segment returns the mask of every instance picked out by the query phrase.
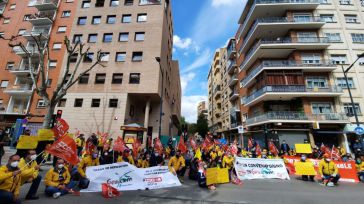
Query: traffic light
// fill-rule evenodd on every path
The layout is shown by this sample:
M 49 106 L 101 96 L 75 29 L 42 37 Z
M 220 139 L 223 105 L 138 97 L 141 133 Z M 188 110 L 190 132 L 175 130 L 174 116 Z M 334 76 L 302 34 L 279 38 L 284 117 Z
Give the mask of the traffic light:
M 61 118 L 62 114 L 62 110 L 57 110 L 56 119 L 59 118 Z

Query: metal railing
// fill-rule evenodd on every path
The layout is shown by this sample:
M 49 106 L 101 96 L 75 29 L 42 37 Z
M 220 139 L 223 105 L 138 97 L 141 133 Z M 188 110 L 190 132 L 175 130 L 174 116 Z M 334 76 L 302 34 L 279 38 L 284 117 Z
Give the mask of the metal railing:
M 255 117 L 249 118 L 246 120 L 246 124 L 249 125 L 256 123 L 263 122 L 271 120 L 294 121 L 292 120 L 301 121 L 347 121 L 348 119 L 349 118 L 345 115 L 347 114 L 339 113 L 335 113 L 315 114 L 311 114 L 303 112 L 287 111 L 271 111 Z
M 229 98 L 231 98 L 235 95 L 239 95 L 239 93 L 235 90 L 234 90 L 230 93 Z
M 31 15 L 29 19 L 30 20 L 34 20 L 38 19 L 47 18 L 51 20 L 52 22 L 53 20 L 55 15 L 55 11 L 40 11 L 39 13 Z
M 6 88 L 5 92 L 6 91 L 8 92 L 15 91 L 19 92 L 22 91 L 32 91 L 32 85 L 27 84 L 23 84 L 21 85 L 14 85 L 10 87 Z
M 233 82 L 234 81 L 238 81 L 238 79 L 236 75 L 235 75 L 231 77 L 228 83 L 230 86 Z
M 48 4 L 53 3 L 54 5 L 58 5 L 58 1 L 60 0 L 37 0 L 35 4 L 35 5 Z
M 271 86 L 266 86 L 256 91 L 250 95 L 243 98 L 243 104 L 247 104 L 266 93 L 271 93 L 278 92 L 276 93 L 291 92 L 303 92 L 307 93 L 311 92 L 315 93 L 320 92 L 339 93 L 343 92 L 341 87 L 335 86 L 330 86 L 323 88 L 313 87 L 315 88 L 309 88 L 304 85 L 269 85 Z
M 44 36 L 48 36 L 50 29 L 35 29 L 37 30 L 27 31 L 22 35 L 32 35 L 34 36 L 42 34 Z
M 335 67 L 337 66 L 333 64 L 328 62 L 312 63 L 309 64 L 302 61 L 288 60 L 265 60 L 260 63 L 260 64 L 253 68 L 251 72 L 249 72 L 242 82 L 243 86 L 244 86 L 251 80 L 256 76 L 256 74 L 261 72 L 264 68 L 269 67 Z
M 29 51 L 29 54 L 35 54 L 39 53 L 39 52 L 36 46 L 26 46 L 25 48 L 28 53 Z M 14 48 L 13 46 L 13 50 L 16 54 L 20 54 L 27 53 L 19 46 L 15 46 Z
M 228 72 L 231 73 L 231 70 L 235 68 L 237 65 L 235 61 L 229 61 L 228 68 Z
M 161 4 L 161 0 L 139 0 L 139 5 L 150 5 Z
M 236 46 L 234 41 L 232 41 L 227 48 L 227 52 L 228 56 L 230 56 L 232 52 L 236 52 Z

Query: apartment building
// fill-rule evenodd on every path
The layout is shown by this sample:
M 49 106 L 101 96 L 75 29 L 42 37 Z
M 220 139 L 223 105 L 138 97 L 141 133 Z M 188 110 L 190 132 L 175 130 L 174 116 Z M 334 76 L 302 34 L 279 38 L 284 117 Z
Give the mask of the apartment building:
M 32 64 L 28 64 L 28 59 L 26 53 L 19 47 L 10 48 L 8 40 L 0 39 L 0 55 L 2 56 L 0 60 L 0 80 L 1 84 L 0 93 L 0 127 L 7 128 L 11 127 L 18 118 L 22 119 L 27 116 L 29 120 L 29 126 L 36 126 L 40 127 L 45 113 L 44 103 L 33 91 L 33 83 L 30 77 L 30 67 L 37 68 L 39 65 L 39 55 L 33 37 L 38 38 L 42 36 L 40 44 L 45 47 L 49 42 L 50 50 L 50 66 L 48 86 L 52 89 L 56 87 L 57 79 L 65 52 L 65 48 L 62 45 L 65 36 L 69 36 L 71 25 L 75 11 L 74 0 L 2 0 L 0 3 L 0 33 L 5 39 L 9 39 L 13 36 L 20 36 L 14 41 L 23 43 L 32 56 Z
M 197 110 L 197 117 L 201 115 L 202 115 L 207 119 L 208 110 L 207 109 L 206 101 L 201 101 L 198 103 Z
M 353 112 L 341 66 L 347 67 L 357 59 L 360 54 L 364 52 L 364 8 L 363 1 L 355 0 L 343 0 L 339 1 L 329 0 L 320 1 L 316 0 L 249 0 L 239 20 L 240 26 L 236 34 L 237 46 L 237 64 L 239 68 L 239 77 L 242 120 L 248 131 L 243 137 L 246 145 L 248 137 L 253 137 L 264 147 L 268 139 L 273 139 L 277 144 L 283 140 L 292 146 L 296 143 L 301 143 L 306 139 L 310 141 L 312 145 L 320 145 L 324 143 L 330 145 L 338 145 L 348 148 L 350 143 L 357 137 L 353 132 L 355 119 L 351 116 Z M 349 81 L 360 123 L 364 122 L 364 118 L 361 111 L 364 106 L 363 96 L 364 92 L 364 59 L 360 59 L 348 73 Z
M 63 111 L 62 116 L 69 124 L 71 130 L 76 128 L 87 134 L 98 131 L 110 133 L 114 137 L 122 135 L 126 141 L 137 138 L 145 145 L 148 136 L 155 138 L 160 135 L 165 136 L 177 135 L 181 108 L 181 90 L 178 61 L 172 60 L 172 46 L 173 26 L 170 1 L 166 0 L 81 0 L 76 3 L 77 11 L 72 25 L 71 38 L 73 43 L 80 41 L 87 44 L 90 48 L 88 55 L 80 65 L 80 71 L 87 69 L 91 63 L 95 61 L 96 54 L 100 49 L 102 56 L 101 60 L 105 67 L 98 66 L 80 80 L 78 84 L 72 87 L 56 109 Z M 64 58 L 63 63 L 68 59 Z

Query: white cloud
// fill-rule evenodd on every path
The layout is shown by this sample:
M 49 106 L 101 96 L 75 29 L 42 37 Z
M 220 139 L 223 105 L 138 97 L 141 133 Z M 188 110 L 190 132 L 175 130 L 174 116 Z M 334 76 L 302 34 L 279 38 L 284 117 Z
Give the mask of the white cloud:
M 242 2 L 241 0 L 212 0 L 212 5 L 213 7 L 226 6 L 226 5 L 231 6 L 229 5 L 234 5 L 238 4 Z
M 210 63 L 212 59 L 212 55 L 211 50 L 207 48 L 208 49 L 203 50 L 202 53 L 201 53 L 196 57 L 195 61 L 194 61 L 184 69 L 183 68 L 182 73 L 190 72 L 191 71 L 201 67 L 205 65 Z
M 174 47 L 182 49 L 188 49 L 190 48 L 192 44 L 192 40 L 191 38 L 187 38 L 183 39 L 178 36 L 179 35 L 174 35 L 173 38 L 173 43 Z
M 186 88 L 189 82 L 193 80 L 195 78 L 196 74 L 192 72 L 190 72 L 190 73 L 182 75 L 181 78 L 181 83 L 182 95 L 184 95 Z
M 182 101 L 182 114 L 185 118 L 187 122 L 192 123 L 196 123 L 197 119 L 197 107 L 199 102 L 207 99 L 207 96 L 203 95 L 193 95 L 189 96 L 183 96 Z

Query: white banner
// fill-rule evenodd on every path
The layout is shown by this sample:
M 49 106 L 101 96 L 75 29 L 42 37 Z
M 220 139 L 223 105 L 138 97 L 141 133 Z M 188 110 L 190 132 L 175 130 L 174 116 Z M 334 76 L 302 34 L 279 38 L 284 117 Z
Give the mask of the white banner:
M 136 167 L 126 162 L 117 163 L 106 165 L 87 167 L 86 172 L 87 178 L 91 180 L 88 188 L 81 192 L 101 192 L 102 190 L 101 186 L 103 183 L 107 183 L 120 191 L 136 190 L 153 189 L 181 186 L 179 179 L 170 172 L 167 166 L 146 168 L 144 169 Z
M 235 157 L 234 167 L 239 179 L 243 180 L 258 179 L 285 179 L 289 180 L 290 179 L 288 174 L 283 160 L 281 159 L 267 159 L 249 158 Z

